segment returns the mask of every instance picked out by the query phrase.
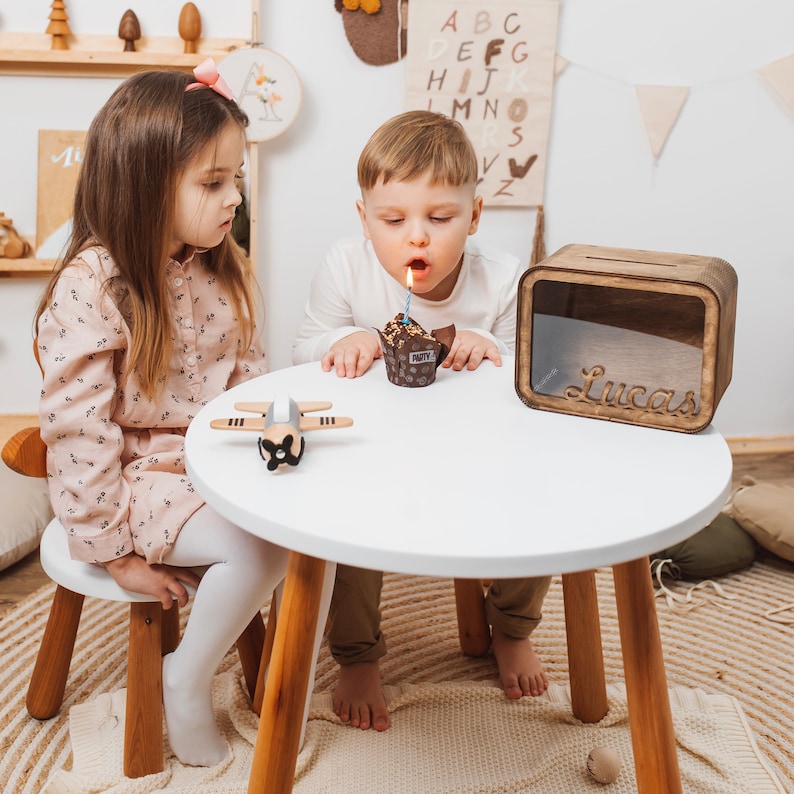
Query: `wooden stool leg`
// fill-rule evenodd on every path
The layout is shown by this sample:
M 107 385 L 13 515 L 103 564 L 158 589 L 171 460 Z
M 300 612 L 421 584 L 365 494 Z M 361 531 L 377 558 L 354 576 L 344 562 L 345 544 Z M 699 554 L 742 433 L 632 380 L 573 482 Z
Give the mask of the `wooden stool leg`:
M 597 723 L 607 714 L 608 708 L 597 596 L 594 570 L 562 575 L 572 706 L 573 714 L 584 723 Z
M 134 778 L 163 771 L 162 686 L 162 659 L 161 654 L 163 609 L 159 602 L 133 602 L 130 606 L 130 626 L 124 746 L 124 776 Z
M 46 627 L 42 639 L 28 689 L 26 703 L 27 709 L 31 716 L 37 719 L 48 719 L 57 714 L 62 704 L 83 603 L 85 597 L 58 585 L 55 591 Z
M 163 655 L 173 652 L 179 644 L 180 636 L 179 611 L 178 603 L 174 601 L 171 607 L 167 610 L 162 610 L 162 643 L 161 647 Z
M 456 579 L 454 581 L 459 640 L 464 654 L 476 657 L 484 656 L 489 650 L 491 645 L 491 632 L 486 616 L 484 595 L 482 581 L 478 579 Z
M 272 654 L 278 618 L 278 589 L 273 591 L 267 624 L 266 633 L 259 665 L 252 708 L 257 715 L 261 714 L 267 672 Z
M 663 657 L 650 569 L 647 558 L 637 560 L 612 566 L 625 676 L 632 744 L 639 794 L 681 794 L 682 788 Z
M 238 639 L 236 645 L 249 696 L 253 699 L 255 695 L 258 675 L 266 633 L 264 621 L 261 612 L 257 612 Z

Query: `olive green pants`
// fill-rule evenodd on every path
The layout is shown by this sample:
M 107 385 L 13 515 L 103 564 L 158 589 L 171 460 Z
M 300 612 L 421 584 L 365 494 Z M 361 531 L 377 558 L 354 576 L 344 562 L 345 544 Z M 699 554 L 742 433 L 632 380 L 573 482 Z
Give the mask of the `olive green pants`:
M 386 644 L 380 626 L 381 619 L 380 600 L 383 577 L 382 572 L 338 564 L 330 611 L 330 626 L 328 637 L 331 652 L 335 660 L 341 665 L 379 660 L 386 652 Z M 521 638 L 529 636 L 542 619 L 542 605 L 552 577 L 528 577 L 511 579 L 495 579 L 486 593 L 486 614 L 489 624 L 510 636 Z

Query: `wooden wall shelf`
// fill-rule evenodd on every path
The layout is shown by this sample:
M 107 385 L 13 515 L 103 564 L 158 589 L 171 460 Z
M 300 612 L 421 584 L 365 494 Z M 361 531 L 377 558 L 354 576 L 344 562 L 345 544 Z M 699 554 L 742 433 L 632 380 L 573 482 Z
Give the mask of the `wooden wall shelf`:
M 34 277 L 45 278 L 50 276 L 56 263 L 56 259 L 41 259 L 31 256 L 20 258 L 9 258 L 0 256 L 0 278 L 19 277 Z M 35 238 L 26 235 L 23 239 L 31 246 L 32 251 L 35 251 Z
M 184 42 L 178 37 L 143 37 L 136 43 L 136 52 L 123 52 L 124 42 L 116 36 L 98 35 L 75 35 L 68 38 L 69 50 L 51 50 L 51 37 L 45 34 L 33 33 L 17 33 L 0 31 L 0 74 L 30 76 L 95 77 L 125 77 L 137 72 L 155 68 L 177 69 L 189 72 L 200 62 L 210 56 L 219 60 L 234 50 L 247 46 L 244 39 L 198 39 L 199 53 L 184 54 Z
M 31 258 L 21 258 L 13 259 L 0 257 L 0 277 L 47 277 L 51 274 L 56 260 L 43 260 Z
M 213 57 L 217 62 L 236 49 L 247 46 L 246 40 L 241 38 L 202 38 L 198 40 L 198 53 L 184 54 L 184 41 L 178 37 L 142 37 L 136 43 L 136 52 L 124 52 L 124 41 L 114 35 L 73 35 L 68 38 L 68 50 L 53 50 L 51 36 L 41 33 L 27 33 L 0 31 L 0 75 L 64 77 L 100 77 L 121 78 L 150 69 L 174 69 L 189 72 L 207 57 Z M 0 257 L 0 278 L 17 277 L 33 277 L 46 278 L 52 271 L 55 261 L 30 258 L 11 259 Z

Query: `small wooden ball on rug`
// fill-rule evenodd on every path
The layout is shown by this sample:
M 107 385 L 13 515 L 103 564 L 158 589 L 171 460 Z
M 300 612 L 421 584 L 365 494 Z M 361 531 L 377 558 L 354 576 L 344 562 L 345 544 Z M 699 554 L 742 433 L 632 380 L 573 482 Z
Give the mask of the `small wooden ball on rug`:
M 587 769 L 590 775 L 599 783 L 608 784 L 614 782 L 617 778 L 621 768 L 622 764 L 618 755 L 612 748 L 604 746 L 597 746 L 592 749 L 589 754 L 587 760 Z

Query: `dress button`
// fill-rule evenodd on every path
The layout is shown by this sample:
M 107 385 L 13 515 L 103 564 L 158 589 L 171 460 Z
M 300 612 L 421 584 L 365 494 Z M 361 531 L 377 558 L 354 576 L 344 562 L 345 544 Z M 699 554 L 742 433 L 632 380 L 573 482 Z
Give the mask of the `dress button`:
M 175 286 L 179 287 L 183 284 L 183 279 L 180 277 L 176 277 L 173 282 Z
M 189 356 L 186 360 L 188 365 L 193 367 L 196 363 L 196 358 L 193 356 Z

